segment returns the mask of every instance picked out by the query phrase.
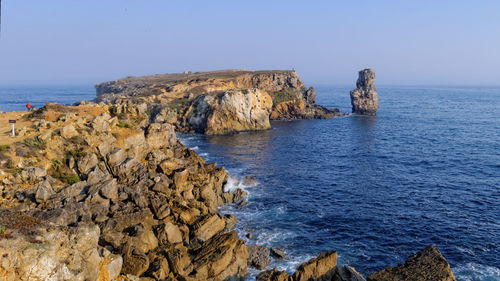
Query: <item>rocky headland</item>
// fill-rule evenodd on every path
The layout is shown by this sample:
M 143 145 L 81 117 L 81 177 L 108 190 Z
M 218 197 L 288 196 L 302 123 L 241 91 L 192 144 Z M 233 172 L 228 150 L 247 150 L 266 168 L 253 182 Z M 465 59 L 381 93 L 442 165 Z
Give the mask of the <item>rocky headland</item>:
M 338 111 L 326 109 L 314 104 L 314 90 L 305 88 L 295 72 L 255 72 L 235 71 L 236 75 L 195 74 L 161 77 L 155 85 L 150 83 L 155 76 L 146 78 L 130 78 L 98 85 L 98 102 L 82 102 L 74 106 L 47 104 L 37 111 L 5 113 L 5 120 L 18 119 L 17 137 L 8 137 L 9 125 L 1 123 L 0 171 L 0 280 L 240 280 L 246 278 L 249 266 L 262 270 L 256 280 L 315 280 L 358 281 L 366 279 L 351 266 L 337 266 L 337 252 L 329 251 L 301 264 L 293 274 L 273 269 L 267 270 L 271 258 L 286 259 L 286 253 L 281 249 L 245 244 L 233 228 L 237 220 L 234 216 L 218 214 L 218 208 L 224 204 L 244 204 L 246 193 L 240 189 L 231 191 L 225 187 L 231 178 L 224 168 L 208 163 L 195 152 L 182 144 L 176 137 L 176 131 L 189 131 L 217 134 L 269 128 L 269 119 L 326 118 L 338 115 Z M 368 275 L 367 280 L 454 280 L 449 264 L 435 247 L 429 246 L 407 260 L 405 264 Z M 241 180 L 251 184 L 256 180 L 249 176 Z M 291 99 L 281 99 L 284 90 Z
M 316 93 L 313 87 L 307 88 L 295 71 L 282 70 L 272 71 L 225 70 L 221 71 L 174 74 L 167 74 L 138 77 L 129 77 L 119 80 L 101 83 L 96 85 L 97 97 L 95 101 L 114 105 L 116 114 L 127 113 L 137 114 L 156 122 L 166 122 L 175 126 L 176 131 L 183 132 L 194 132 L 208 134 L 225 134 L 253 130 L 264 130 L 270 128 L 269 120 L 313 119 L 311 118 L 326 119 L 341 115 L 337 109 L 327 109 L 315 103 Z

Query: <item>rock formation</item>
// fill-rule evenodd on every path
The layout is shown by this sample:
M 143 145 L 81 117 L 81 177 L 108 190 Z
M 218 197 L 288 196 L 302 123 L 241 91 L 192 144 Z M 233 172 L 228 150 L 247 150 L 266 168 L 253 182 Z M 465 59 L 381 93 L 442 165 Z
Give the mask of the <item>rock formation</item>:
M 314 118 L 325 119 L 341 115 L 336 109 L 330 110 L 315 104 L 316 93 L 313 87 L 307 89 L 295 71 L 256 71 L 228 70 L 187 74 L 169 74 L 139 77 L 132 77 L 103 83 L 96 85 L 97 96 L 96 101 L 113 104 L 113 112 L 117 114 L 134 114 L 142 118 L 161 123 L 166 122 L 174 125 L 177 131 L 184 132 L 196 132 L 208 134 L 224 134 L 249 130 L 262 130 L 270 128 L 269 119 L 309 119 Z
M 367 281 L 390 281 L 394 280 L 417 281 L 455 281 L 455 278 L 449 264 L 436 247 L 431 245 L 426 247 L 416 254 L 409 257 L 404 264 L 396 267 L 390 267 L 378 272 L 372 274 L 367 277 Z
M 120 274 L 156 280 L 223 280 L 227 278 L 245 276 L 247 271 L 248 252 L 245 244 L 232 229 L 236 221 L 235 217 L 216 214 L 219 205 L 241 201 L 245 195 L 244 191 L 223 192 L 228 176 L 225 170 L 205 161 L 178 141 L 173 126 L 167 123 L 151 123 L 141 127 L 142 121 L 124 123 L 132 118 L 108 114 L 108 106 L 91 105 L 68 107 L 48 105 L 26 118 L 32 121 L 24 137 L 2 152 L 1 157 L 10 161 L 0 161 L 0 169 L 9 171 L 1 175 L 0 226 L 0 280 L 3 275 L 10 280 L 115 280 Z M 67 132 L 79 132 L 76 136 Z
M 352 108 L 352 112 L 357 114 L 370 115 L 374 115 L 379 107 L 378 102 L 378 95 L 376 92 L 376 86 L 374 85 L 375 73 L 372 69 L 366 69 L 359 71 L 359 78 L 356 83 L 356 89 L 351 91 L 350 93 Z
M 207 163 L 195 152 L 187 148 L 177 139 L 173 125 L 167 122 L 150 122 L 147 104 L 130 102 L 108 105 L 84 103 L 78 106 L 65 106 L 50 104 L 26 115 L 23 121 L 27 125 L 23 132 L 0 150 L 0 269 L 0 280 L 163 280 L 217 281 L 245 278 L 249 265 L 263 270 L 269 263 L 270 250 L 258 245 L 246 246 L 233 229 L 237 219 L 233 216 L 217 214 L 218 208 L 226 203 L 242 203 L 246 194 L 243 190 L 225 191 L 229 176 L 224 168 L 217 167 L 215 163 Z M 435 247 L 430 246 L 407 259 L 404 265 L 385 269 L 369 276 L 367 280 L 455 281 L 448 263 Z M 204 127 L 219 131 L 228 130 L 216 121 L 225 118 L 220 107 L 238 117 L 239 123 L 252 126 L 248 115 L 263 115 L 270 107 L 264 90 L 254 89 L 246 93 L 242 90 L 223 91 L 214 95 L 205 118 L 215 124 Z M 363 281 L 364 277 L 350 266 L 337 266 L 337 252 L 329 251 L 301 264 L 293 275 L 276 269 L 261 272 L 256 280 L 291 281 L 318 280 L 349 281 Z M 248 112 L 233 98 L 240 95 L 245 96 L 237 98 L 251 104 L 252 111 Z M 286 258 L 282 249 L 271 249 L 275 258 Z M 257 184 L 254 178 L 248 177 L 242 180 L 245 186 Z M 207 95 L 200 95 L 193 99 L 207 100 Z
M 334 251 L 328 251 L 320 254 L 315 258 L 310 259 L 309 261 L 305 262 L 298 266 L 294 274 L 291 276 L 287 273 L 283 271 L 280 271 L 276 268 L 261 272 L 256 279 L 258 281 L 365 281 L 362 275 L 353 268 L 348 266 L 337 266 L 337 253 Z

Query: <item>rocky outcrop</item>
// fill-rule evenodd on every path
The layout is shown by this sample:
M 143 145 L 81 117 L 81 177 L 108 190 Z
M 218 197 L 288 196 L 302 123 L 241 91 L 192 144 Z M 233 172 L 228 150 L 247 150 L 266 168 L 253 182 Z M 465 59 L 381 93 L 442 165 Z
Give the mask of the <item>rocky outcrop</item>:
M 81 224 L 72 227 L 48 226 L 42 221 L 14 211 L 0 210 L 3 225 L 8 217 L 9 233 L 7 237 L 3 236 L 0 240 L 0 280 L 115 280 L 120 274 L 122 266 L 122 257 L 114 254 L 98 245 L 100 231 L 98 226 L 91 224 Z
M 178 74 L 169 74 L 139 77 L 132 77 L 103 83 L 96 85 L 97 96 L 96 101 L 112 104 L 111 112 L 122 119 L 125 115 L 136 120 L 148 120 L 160 123 L 167 122 L 176 126 L 176 130 L 182 132 L 196 132 L 208 134 L 224 134 L 250 130 L 264 130 L 270 128 L 269 120 L 310 119 L 314 118 L 325 119 L 341 115 L 336 109 L 327 109 L 315 104 L 316 93 L 313 87 L 307 89 L 295 71 L 261 71 L 227 70 L 209 72 Z M 141 122 L 141 126 L 147 125 Z
M 6 156 L 19 167 L 24 167 L 3 186 L 0 204 L 0 220 L 2 228 L 8 220 L 1 208 L 12 208 L 28 218 L 39 223 L 20 232 L 15 229 L 21 224 L 17 223 L 0 230 L 0 252 L 5 253 L 2 259 L 0 273 L 11 274 L 15 280 L 116 280 L 120 274 L 155 280 L 220 280 L 243 277 L 247 271 L 248 249 L 232 229 L 237 219 L 231 215 L 222 216 L 216 213 L 221 204 L 238 202 L 245 193 L 238 188 L 235 192 L 223 191 L 228 175 L 225 170 L 205 161 L 178 141 L 172 125 L 167 123 L 150 123 L 143 127 L 139 125 L 142 121 L 127 114 L 128 123 L 119 122 L 106 112 L 101 114 L 99 109 L 92 117 L 92 111 L 77 121 L 59 117 L 47 127 L 36 124 L 27 141 L 13 145 Z M 25 146 L 25 142 L 36 148 L 39 158 L 36 166 L 25 166 L 34 162 L 15 154 L 18 146 Z M 70 137 L 62 129 L 71 125 L 78 135 Z M 60 107 L 56 110 L 78 110 L 78 107 Z M 37 135 L 47 135 L 41 144 Z
M 447 261 L 436 247 L 429 245 L 416 254 L 409 257 L 404 264 L 396 267 L 390 267 L 378 272 L 372 274 L 367 277 L 367 281 L 387 281 L 392 280 L 419 281 L 454 281 L 456 280 Z
M 293 279 L 296 281 L 301 281 L 316 280 L 320 278 L 331 271 L 334 270 L 337 264 L 337 251 L 328 251 L 320 254 L 315 258 L 312 259 L 299 265 L 296 271 L 293 275 Z
M 194 99 L 184 114 L 183 122 L 183 127 L 196 132 L 208 134 L 227 134 L 242 131 L 270 129 L 269 115 L 272 108 L 272 100 L 270 95 L 265 92 L 258 89 L 244 89 L 242 90 L 232 90 L 214 96 L 206 95 L 202 95 Z
M 283 271 L 280 271 L 276 268 L 262 272 L 256 278 L 257 281 L 365 281 L 362 275 L 353 268 L 348 266 L 337 266 L 337 253 L 334 251 L 328 251 L 320 254 L 315 258 L 303 263 L 297 267 L 295 273 L 291 276 L 287 273 Z
M 378 100 L 378 95 L 376 92 L 376 86 L 374 85 L 375 73 L 372 69 L 366 69 L 359 71 L 358 79 L 356 83 L 356 89 L 351 91 L 350 93 L 352 108 L 352 112 L 357 114 L 370 115 L 374 115 L 379 107 Z

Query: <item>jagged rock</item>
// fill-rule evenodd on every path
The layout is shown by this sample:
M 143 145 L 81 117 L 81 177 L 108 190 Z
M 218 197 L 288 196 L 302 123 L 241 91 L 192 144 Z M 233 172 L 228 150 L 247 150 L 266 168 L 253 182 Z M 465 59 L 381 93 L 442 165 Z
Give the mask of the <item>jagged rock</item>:
M 92 169 L 97 166 L 97 165 L 99 162 L 97 156 L 93 153 L 86 155 L 79 160 L 77 164 L 78 167 L 78 171 L 82 174 L 86 174 Z
M 109 132 L 110 128 L 109 127 L 108 119 L 109 121 L 111 118 L 111 117 L 108 113 L 104 113 L 101 115 L 96 117 L 92 120 L 91 125 L 94 130 L 98 132 Z
M 350 93 L 352 108 L 352 113 L 372 115 L 375 114 L 379 106 L 378 101 L 378 95 L 376 92 L 376 88 L 374 84 L 375 74 L 374 70 L 368 69 L 363 70 L 359 71 L 359 77 L 356 83 L 356 89 L 351 91 Z
M 248 252 L 248 263 L 247 261 L 248 266 L 252 266 L 260 270 L 267 266 L 269 264 L 269 260 L 270 252 L 268 248 L 262 246 L 256 245 L 249 245 L 247 246 Z
M 315 104 L 316 100 L 316 92 L 314 88 L 312 87 L 310 87 L 304 94 L 304 99 L 307 104 Z
M 332 275 L 333 276 L 326 280 L 337 281 L 366 281 L 364 277 L 352 267 L 345 265 L 341 267 L 337 265 Z
M 285 251 L 281 248 L 277 248 L 273 247 L 269 250 L 271 250 L 271 254 L 276 258 L 278 259 L 282 259 L 286 258 L 286 256 Z
M 287 273 L 284 271 L 280 271 L 276 268 L 275 268 L 271 270 L 264 271 L 258 274 L 256 278 L 256 281 L 293 281 L 292 277 Z
M 247 259 L 248 255 L 247 248 L 243 241 L 239 240 L 235 231 L 232 232 L 214 236 L 203 244 L 195 255 L 193 262 L 194 267 L 196 271 L 193 277 L 199 280 L 225 280 L 230 277 L 241 278 L 247 274 Z
M 149 126 L 146 132 L 146 141 L 148 144 L 150 149 L 156 149 L 167 146 L 172 146 L 176 144 L 177 140 L 175 133 L 174 128 L 171 124 L 165 123 L 161 124 L 157 123 L 153 123 L 149 125 Z
M 241 181 L 241 183 L 243 186 L 252 187 L 257 185 L 258 183 L 254 176 L 245 176 Z
M 337 262 L 337 251 L 328 251 L 320 254 L 315 258 L 310 259 L 310 260 L 299 265 L 296 271 L 293 275 L 293 279 L 296 281 L 305 281 L 310 279 L 314 280 L 319 278 L 331 271 L 335 269 Z
M 36 239 L 29 234 L 17 233 L 10 239 L 0 239 L 0 254 L 2 257 L 2 262 L 0 265 L 0 276 L 5 280 L 96 280 L 100 273 L 99 265 L 102 260 L 98 250 L 99 227 L 92 225 L 79 225 L 78 227 L 64 228 L 55 227 L 47 228 L 41 225 L 35 226 L 28 219 L 28 223 L 23 221 L 23 227 L 29 227 L 31 232 L 36 233 Z M 23 216 L 16 215 L 16 219 L 22 218 Z
M 37 185 L 36 189 L 35 198 L 38 204 L 46 201 L 54 194 L 54 191 L 50 183 L 47 180 Z
M 140 250 L 135 248 L 131 243 L 127 243 L 122 250 L 123 264 L 121 272 L 125 274 L 130 274 L 134 275 L 139 276 L 147 270 L 149 266 L 149 258 L 145 253 Z
M 189 128 L 198 132 L 208 134 L 227 134 L 242 131 L 270 129 L 269 116 L 272 106 L 272 100 L 270 95 L 263 91 L 256 89 L 245 89 L 243 90 L 232 90 L 215 96 L 205 95 L 200 96 L 193 101 L 187 111 L 185 119 Z
M 199 222 L 193 227 L 194 231 L 194 237 L 200 241 L 204 242 L 212 237 L 216 234 L 221 231 L 225 228 L 225 221 L 217 214 L 213 214 L 215 215 L 208 216 Z
M 27 167 L 26 170 L 27 174 L 26 177 L 28 181 L 35 181 L 43 179 L 47 174 L 47 171 L 38 167 Z
M 390 267 L 372 274 L 367 277 L 367 281 L 385 281 L 394 280 L 417 281 L 454 281 L 456 280 L 447 261 L 435 246 L 429 245 L 417 253 L 409 257 L 405 262 L 405 264 L 394 267 Z
M 114 179 L 107 180 L 101 183 L 100 186 L 100 193 L 103 197 L 111 200 L 115 200 L 117 198 L 118 194 L 117 184 L 116 179 L 112 178 Z
M 78 131 L 75 129 L 73 125 L 69 124 L 62 128 L 61 129 L 60 133 L 62 137 L 66 139 L 70 139 L 71 138 L 79 135 Z
M 156 230 L 158 239 L 159 239 L 160 245 L 166 245 L 180 243 L 184 240 L 183 239 L 182 234 L 178 227 L 170 222 L 166 222 L 158 226 Z
M 168 262 L 169 260 L 170 269 L 176 274 L 182 276 L 187 276 L 192 271 L 193 267 L 186 247 L 185 248 L 181 243 L 177 244 L 167 252 Z

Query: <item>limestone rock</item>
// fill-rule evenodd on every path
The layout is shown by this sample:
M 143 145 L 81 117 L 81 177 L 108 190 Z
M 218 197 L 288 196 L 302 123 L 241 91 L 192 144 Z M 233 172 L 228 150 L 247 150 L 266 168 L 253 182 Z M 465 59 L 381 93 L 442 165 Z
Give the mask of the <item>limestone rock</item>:
M 456 280 L 447 261 L 435 246 L 429 245 L 416 254 L 409 257 L 404 264 L 396 267 L 390 267 L 372 274 L 367 277 L 367 281 L 385 281 L 394 280 L 417 281 L 454 281 Z
M 194 229 L 194 235 L 196 239 L 203 242 L 209 239 L 219 232 L 225 228 L 225 221 L 217 214 L 213 214 L 215 215 L 208 216 L 199 222 L 195 224 Z
M 177 138 L 175 134 L 174 127 L 167 123 L 160 124 L 158 123 L 153 123 L 149 125 L 149 126 L 146 132 L 146 141 L 148 144 L 150 149 L 157 149 L 161 147 L 168 146 L 172 146 L 176 144 Z
M 247 274 L 247 261 L 248 253 L 247 248 L 243 241 L 239 240 L 235 231 L 232 232 L 215 236 L 213 237 L 202 245 L 195 255 L 193 262 L 194 268 L 196 268 L 196 272 L 194 276 L 195 280 L 225 280 L 232 277 L 241 278 Z
M 320 254 L 315 258 L 313 258 L 308 261 L 301 264 L 297 269 L 292 278 L 296 281 L 304 281 L 312 279 L 317 279 L 328 273 L 330 271 L 335 269 L 337 262 L 337 251 L 328 251 Z
M 268 248 L 262 246 L 256 245 L 249 245 L 248 247 L 247 245 L 248 253 L 248 265 L 256 268 L 260 270 L 264 268 L 269 264 L 269 260 L 270 252 Z
M 376 88 L 374 84 L 375 74 L 374 70 L 368 69 L 363 70 L 359 71 L 359 77 L 356 83 L 356 89 L 351 91 L 350 93 L 352 108 L 352 112 L 354 113 L 366 115 L 374 115 L 379 107 L 378 100 L 378 95 L 376 92 Z
M 335 281 L 366 281 L 364 277 L 352 267 L 345 265 L 341 267 L 339 266 L 336 267 L 330 280 Z
M 235 90 L 227 91 L 214 97 L 209 95 L 203 95 L 194 99 L 186 114 L 186 120 L 189 128 L 198 132 L 208 134 L 227 134 L 242 131 L 270 129 L 269 115 L 272 107 L 272 101 L 271 96 L 267 93 L 258 89 L 244 89 L 242 90 Z
M 71 138 L 79 135 L 78 131 L 75 129 L 73 125 L 69 124 L 62 128 L 61 129 L 60 133 L 62 137 L 66 139 L 70 139 Z
M 287 273 L 284 271 L 280 271 L 276 268 L 272 269 L 274 270 L 270 270 L 264 271 L 258 274 L 256 278 L 256 281 L 293 281 L 292 277 Z

